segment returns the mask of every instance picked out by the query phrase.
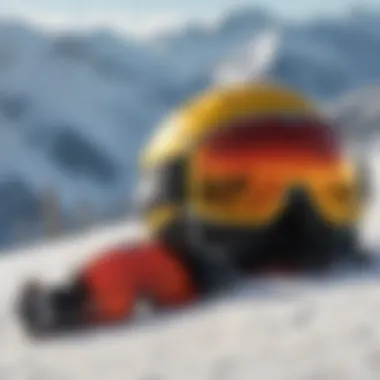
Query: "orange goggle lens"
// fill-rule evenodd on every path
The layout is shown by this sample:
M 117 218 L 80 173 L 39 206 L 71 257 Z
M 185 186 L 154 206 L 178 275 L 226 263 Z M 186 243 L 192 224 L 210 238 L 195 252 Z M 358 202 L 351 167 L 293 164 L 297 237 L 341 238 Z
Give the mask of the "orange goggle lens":
M 346 224 L 355 221 L 358 215 L 359 197 L 357 193 L 353 170 L 348 163 L 342 160 L 339 146 L 333 133 L 327 126 L 314 122 L 305 121 L 287 125 L 277 120 L 270 120 L 257 126 L 249 122 L 234 126 L 204 142 L 193 155 L 191 162 L 190 195 L 193 211 L 208 221 L 248 225 L 268 223 L 275 219 L 286 205 L 286 197 L 289 190 L 297 185 L 307 190 L 314 205 L 324 219 L 333 223 Z

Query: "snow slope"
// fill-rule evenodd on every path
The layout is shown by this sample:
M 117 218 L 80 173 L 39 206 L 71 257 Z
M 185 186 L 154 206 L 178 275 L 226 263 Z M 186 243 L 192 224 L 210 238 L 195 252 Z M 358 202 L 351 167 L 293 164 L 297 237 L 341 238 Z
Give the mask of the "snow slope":
M 289 280 L 256 280 L 246 286 L 231 291 L 230 295 L 207 304 L 199 305 L 189 313 L 179 312 L 133 327 L 121 327 L 54 341 L 37 343 L 27 340 L 20 330 L 12 313 L 12 304 L 20 282 L 28 276 L 39 275 L 51 281 L 63 281 L 71 270 L 106 245 L 144 236 L 144 230 L 137 224 L 119 224 L 75 239 L 19 251 L 3 257 L 0 262 L 1 289 L 0 294 L 0 379 L 9 380 L 91 379 L 182 380 L 188 379 L 211 380 L 227 379 L 236 380 L 254 379 L 273 380 L 349 380 L 378 379 L 380 375 L 380 269 L 374 269 L 373 274 L 358 274 L 357 278 L 342 274 L 324 278 Z M 375 194 L 370 206 L 368 216 L 363 222 L 363 239 L 372 247 L 379 245 L 380 185 L 380 155 L 374 145 L 370 159 L 370 167 L 374 176 Z

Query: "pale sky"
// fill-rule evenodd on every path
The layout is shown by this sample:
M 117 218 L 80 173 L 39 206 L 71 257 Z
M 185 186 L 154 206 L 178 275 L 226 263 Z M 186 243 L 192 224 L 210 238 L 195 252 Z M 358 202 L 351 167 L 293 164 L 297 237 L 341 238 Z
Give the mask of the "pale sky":
M 342 13 L 349 8 L 358 4 L 380 8 L 380 0 L 0 0 L 0 15 L 22 17 L 41 25 L 56 28 L 85 28 L 95 26 L 106 26 L 122 32 L 127 32 L 131 31 L 138 34 L 144 34 L 167 27 L 180 25 L 185 21 L 195 19 L 214 19 L 223 12 L 240 4 L 245 5 L 263 6 L 283 15 L 295 18 L 302 18 L 320 14 L 333 14 Z

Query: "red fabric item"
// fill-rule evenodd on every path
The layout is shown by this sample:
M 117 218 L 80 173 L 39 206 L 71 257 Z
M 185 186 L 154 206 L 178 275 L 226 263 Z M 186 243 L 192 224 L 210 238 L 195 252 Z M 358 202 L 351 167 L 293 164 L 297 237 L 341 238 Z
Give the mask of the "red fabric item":
M 155 304 L 162 308 L 186 305 L 197 297 L 195 286 L 187 269 L 167 248 L 158 243 L 148 243 L 140 246 L 130 247 L 117 247 L 103 253 L 86 267 L 82 274 L 84 280 L 90 292 L 91 303 L 90 319 L 99 322 L 116 322 L 126 319 L 130 316 L 136 301 L 140 297 L 147 297 L 153 300 Z

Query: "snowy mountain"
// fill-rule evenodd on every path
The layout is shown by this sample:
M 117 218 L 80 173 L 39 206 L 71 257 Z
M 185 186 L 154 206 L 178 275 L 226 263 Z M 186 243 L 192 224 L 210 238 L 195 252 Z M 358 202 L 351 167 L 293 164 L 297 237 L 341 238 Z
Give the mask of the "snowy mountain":
M 135 172 L 136 160 L 142 140 L 146 139 L 152 126 L 181 96 L 180 81 L 146 46 L 125 40 L 121 40 L 107 32 L 99 32 L 86 35 L 47 35 L 24 26 L 0 24 L 0 142 L 1 146 L 0 175 L 0 193 L 10 202 L 0 206 L 0 225 L 14 228 L 12 224 L 25 219 L 26 212 L 33 223 L 41 209 L 38 204 L 42 195 L 52 189 L 58 190 L 60 199 L 68 215 L 76 209 L 78 203 L 87 200 L 95 213 L 102 215 L 112 208 L 117 209 L 128 198 L 130 176 Z M 22 203 L 26 203 L 30 211 L 26 211 Z
M 318 18 L 304 22 L 293 22 L 276 17 L 260 9 L 244 8 L 232 12 L 211 25 L 193 25 L 174 35 L 164 36 L 157 39 L 157 43 L 166 56 L 177 64 L 182 73 L 205 80 L 209 83 L 264 78 L 274 79 L 318 98 L 332 98 L 352 89 L 379 82 L 380 34 L 380 14 L 370 10 L 353 11 L 338 18 L 327 19 Z
M 98 219 L 108 214 L 121 214 L 134 186 L 138 151 L 159 119 L 179 103 L 211 84 L 229 81 L 271 78 L 305 92 L 321 101 L 330 100 L 346 92 L 378 81 L 380 77 L 380 16 L 370 12 L 355 13 L 338 19 L 317 19 L 303 24 L 280 19 L 262 10 L 246 8 L 228 13 L 216 22 L 208 25 L 195 24 L 145 41 L 119 36 L 103 29 L 85 33 L 48 33 L 26 25 L 0 21 L 0 193 L 7 201 L 0 204 L 0 245 L 14 240 L 13 229 L 21 223 L 28 229 L 40 231 L 40 221 L 43 217 L 41 204 L 46 193 L 55 192 L 67 218 L 75 220 L 78 207 L 84 203 Z
M 270 78 L 311 95 L 318 99 L 331 99 L 347 91 L 379 81 L 379 70 L 378 63 L 380 56 L 380 32 L 372 29 L 366 22 L 355 18 L 343 20 L 336 20 L 330 23 L 323 21 L 305 24 L 284 25 L 274 28 L 270 28 L 254 36 L 232 59 L 228 59 L 217 67 L 214 76 L 215 81 L 235 80 L 241 78 L 243 80 L 259 78 Z
M 269 28 L 275 28 L 281 23 L 275 17 L 262 10 L 254 8 L 240 8 L 225 15 L 216 22 L 207 24 L 190 24 L 178 32 L 173 32 L 154 38 L 152 42 L 165 58 L 172 63 L 180 73 L 189 82 L 194 82 L 203 87 L 212 80 L 212 74 L 219 64 L 229 57 L 233 56 L 242 47 L 249 43 L 254 36 L 258 35 Z
M 357 91 L 350 92 L 349 94 L 343 96 L 332 104 L 327 106 L 327 110 L 330 114 L 342 127 L 350 136 L 357 139 L 361 138 L 368 141 L 373 138 L 374 135 L 378 135 L 380 131 L 380 86 L 370 86 Z

